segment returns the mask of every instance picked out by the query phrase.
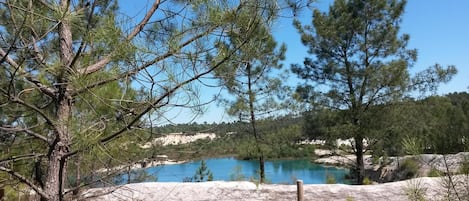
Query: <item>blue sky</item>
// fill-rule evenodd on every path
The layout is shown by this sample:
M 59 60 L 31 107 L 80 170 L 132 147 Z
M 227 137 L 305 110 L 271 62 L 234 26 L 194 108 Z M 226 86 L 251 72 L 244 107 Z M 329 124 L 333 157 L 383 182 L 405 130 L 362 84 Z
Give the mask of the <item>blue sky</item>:
M 469 4 L 469 0 L 408 0 L 407 4 L 401 25 L 401 32 L 410 34 L 411 39 L 408 48 L 416 48 L 418 51 L 418 59 L 415 65 L 411 70 L 411 73 L 419 72 L 432 65 L 438 63 L 444 66 L 451 65 L 455 65 L 458 70 L 458 74 L 447 84 L 443 84 L 439 87 L 438 94 L 444 94 L 455 92 L 469 91 Z M 280 42 L 287 43 L 287 52 L 284 67 L 289 68 L 290 64 L 303 62 L 304 57 L 308 56 L 306 52 L 307 49 L 301 44 L 299 35 L 295 29 L 291 24 L 291 19 L 281 19 L 273 28 L 275 38 Z M 195 121 L 200 123 L 205 121 L 209 123 L 215 122 L 230 121 L 231 118 L 224 113 L 224 108 L 217 107 L 215 103 L 206 107 L 206 111 L 204 115 L 198 117 Z M 179 116 L 172 118 L 176 123 L 183 123 L 191 120 L 192 115 L 187 111 L 177 111 Z M 333 0 L 319 0 L 314 6 L 321 10 L 326 11 Z M 311 20 L 311 15 L 309 11 L 305 11 L 300 14 L 301 22 L 310 24 Z M 213 93 L 208 92 L 202 99 L 209 99 L 213 97 Z M 216 90 L 208 90 L 210 91 L 219 92 Z M 292 81 L 293 86 L 296 81 Z
M 451 65 L 457 65 L 458 73 L 449 83 L 441 85 L 438 94 L 444 94 L 456 91 L 468 91 L 469 83 L 469 14 L 469 0 L 409 0 L 407 4 L 401 25 L 401 33 L 410 34 L 410 40 L 408 48 L 414 48 L 418 50 L 418 59 L 416 64 L 410 71 L 415 72 L 421 71 L 434 64 L 438 63 L 444 66 Z M 274 27 L 274 33 L 278 41 L 286 42 L 287 46 L 287 52 L 285 65 L 289 67 L 291 63 L 301 63 L 306 55 L 307 49 L 300 42 L 299 35 L 291 25 L 291 20 L 284 19 Z M 321 10 L 327 10 L 329 5 L 334 1 L 331 0 L 319 0 L 315 7 Z M 311 15 L 308 11 L 301 13 L 301 22 L 311 24 Z
M 438 63 L 444 66 L 450 65 L 454 65 L 458 68 L 458 73 L 449 83 L 440 85 L 438 92 L 439 95 L 455 92 L 469 91 L 469 0 L 409 0 L 407 4 L 401 25 L 401 32 L 410 34 L 410 41 L 407 48 L 416 48 L 418 51 L 418 59 L 415 65 L 411 70 L 411 73 L 419 72 L 436 63 Z M 291 24 L 291 19 L 282 19 L 273 27 L 274 35 L 279 42 L 283 42 L 287 44 L 287 52 L 284 66 L 288 67 L 293 63 L 302 63 L 307 54 L 307 49 L 300 41 L 300 37 L 296 30 Z M 196 122 L 202 122 L 206 121 L 210 123 L 215 122 L 228 121 L 229 119 L 224 113 L 222 108 L 218 108 L 215 106 L 209 106 L 207 110 L 206 114 L 198 118 Z M 321 10 L 327 10 L 329 5 L 332 4 L 333 0 L 320 0 L 314 6 Z M 300 16 L 303 23 L 311 23 L 311 13 L 308 11 L 303 11 Z

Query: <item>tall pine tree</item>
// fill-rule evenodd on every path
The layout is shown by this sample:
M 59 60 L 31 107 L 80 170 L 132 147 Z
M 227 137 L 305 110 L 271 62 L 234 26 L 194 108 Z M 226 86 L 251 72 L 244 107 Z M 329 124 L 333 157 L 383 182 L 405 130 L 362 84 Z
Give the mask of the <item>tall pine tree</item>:
M 406 93 L 415 88 L 424 90 L 435 88 L 439 82 L 449 80 L 451 76 L 456 73 L 456 69 L 452 66 L 445 69 L 438 65 L 434 66 L 423 72 L 419 73 L 412 79 L 409 74 L 409 70 L 417 59 L 417 50 L 406 48 L 409 40 L 409 35 L 400 33 L 400 24 L 406 1 L 402 0 L 336 0 L 327 13 L 315 9 L 313 15 L 312 26 L 302 26 L 299 22 L 295 23 L 302 36 L 301 41 L 307 46 L 312 57 L 304 59 L 304 65 L 292 65 L 292 69 L 298 76 L 306 81 L 306 85 L 298 86 L 298 91 L 304 93 L 302 97 L 306 98 L 315 103 L 332 110 L 341 111 L 341 120 L 335 128 L 329 130 L 340 134 L 342 138 L 353 138 L 354 142 L 353 149 L 356 156 L 355 174 L 357 183 L 361 184 L 365 176 L 363 155 L 366 150 L 364 142 L 370 135 L 367 125 L 373 124 L 373 118 L 367 118 L 370 108 L 376 105 L 385 105 L 395 101 L 399 101 Z
M 253 34 L 249 35 L 244 34 L 246 30 L 237 30 L 230 33 L 230 43 L 221 43 L 220 46 L 222 50 L 227 52 L 235 50 L 231 61 L 224 64 L 219 68 L 215 70 L 215 75 L 220 78 L 222 84 L 233 99 L 226 99 L 225 102 L 228 112 L 231 116 L 238 117 L 240 122 L 248 122 L 248 127 L 247 132 L 253 136 L 255 141 L 253 149 L 253 155 L 257 156 L 259 163 L 259 179 L 261 183 L 265 182 L 265 154 L 262 148 L 265 143 L 262 131 L 259 127 L 258 122 L 260 118 L 268 116 L 274 111 L 279 108 L 276 97 L 280 95 L 284 89 L 280 78 L 272 76 L 272 71 L 281 69 L 280 61 L 284 59 L 285 45 L 278 47 L 276 42 L 270 32 L 270 25 L 254 19 L 250 18 L 248 13 L 245 13 L 238 18 L 238 22 L 247 24 L 252 23 L 258 24 Z M 270 8 L 271 12 L 276 12 L 276 4 L 272 2 L 264 6 Z M 246 41 L 247 37 L 251 39 L 242 48 L 235 48 Z

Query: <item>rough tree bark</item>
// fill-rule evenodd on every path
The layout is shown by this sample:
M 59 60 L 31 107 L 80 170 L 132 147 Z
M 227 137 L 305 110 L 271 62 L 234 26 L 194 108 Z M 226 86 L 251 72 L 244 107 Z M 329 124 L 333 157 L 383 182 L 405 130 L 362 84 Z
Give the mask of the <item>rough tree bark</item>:
M 355 152 L 356 158 L 356 180 L 357 184 L 363 184 L 363 182 L 365 175 L 365 169 L 363 157 L 363 153 L 364 147 L 363 138 L 361 137 L 356 137 L 354 138 L 355 144 L 355 148 L 356 154 Z
M 71 112 L 73 103 L 72 98 L 69 93 L 70 89 L 68 82 L 68 77 L 72 67 L 70 66 L 73 58 L 72 43 L 72 34 L 69 19 L 64 16 L 58 27 L 59 31 L 60 57 L 61 69 L 56 78 L 58 82 L 56 85 L 56 116 L 54 140 L 49 149 L 48 160 L 49 165 L 46 177 L 46 184 L 45 193 L 48 197 L 47 200 L 54 201 L 63 200 L 63 190 L 65 182 L 67 156 L 70 152 L 71 132 L 69 126 L 71 118 Z M 66 0 L 62 0 L 60 3 L 61 9 L 66 17 L 69 10 L 70 2 Z

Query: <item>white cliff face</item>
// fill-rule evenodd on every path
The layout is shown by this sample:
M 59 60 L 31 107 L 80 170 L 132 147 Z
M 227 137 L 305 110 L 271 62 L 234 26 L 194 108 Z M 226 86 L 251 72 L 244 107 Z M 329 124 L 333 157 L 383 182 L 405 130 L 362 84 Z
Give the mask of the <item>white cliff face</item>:
M 212 140 L 216 138 L 216 134 L 214 133 L 197 133 L 193 135 L 188 135 L 181 133 L 173 133 L 157 138 L 152 141 L 147 143 L 143 145 L 141 145 L 141 148 L 149 148 L 154 144 L 160 144 L 164 146 L 170 145 L 174 145 L 190 143 L 201 139 L 208 139 Z

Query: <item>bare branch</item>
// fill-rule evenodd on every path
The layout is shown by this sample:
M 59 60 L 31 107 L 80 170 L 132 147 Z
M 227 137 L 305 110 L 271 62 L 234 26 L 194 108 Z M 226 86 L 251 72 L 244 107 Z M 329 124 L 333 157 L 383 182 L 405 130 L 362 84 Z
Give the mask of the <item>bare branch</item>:
M 155 0 L 155 1 L 150 9 L 147 13 L 144 18 L 134 29 L 130 35 L 128 35 L 127 40 L 132 40 L 138 33 L 142 31 L 144 27 L 153 15 L 154 13 L 158 8 L 160 4 L 160 0 Z
M 1 47 L 0 50 L 0 56 L 2 57 L 2 61 L 4 60 L 6 61 L 12 66 L 16 68 L 18 67 L 18 65 L 14 60 L 9 57 L 7 52 L 5 52 Z
M 0 171 L 1 171 L 5 172 L 14 177 L 23 183 L 24 183 L 34 190 L 37 193 L 43 198 L 48 198 L 49 196 L 38 186 L 34 184 L 34 183 L 24 176 L 13 170 L 0 166 Z
M 49 142 L 48 139 L 44 136 L 33 131 L 29 129 L 19 127 L 5 126 L 1 126 L 0 129 L 8 132 L 22 132 L 39 139 L 47 143 Z
M 41 110 L 35 106 L 28 103 L 22 100 L 17 97 L 10 97 L 10 101 L 16 103 L 18 103 L 26 107 L 35 111 L 36 112 L 45 119 L 47 124 L 54 127 L 55 130 L 55 125 L 51 118 L 48 116 Z
M 47 95 L 52 98 L 55 98 L 55 90 L 43 84 L 36 78 L 28 74 L 29 75 L 25 76 L 26 80 L 33 84 L 36 87 L 43 93 Z
M 160 4 L 160 0 L 155 0 L 155 1 L 150 9 L 142 20 L 127 37 L 127 41 L 131 41 L 136 35 L 142 31 L 144 27 L 148 22 L 158 8 Z M 113 54 L 115 51 L 106 56 L 101 60 L 91 65 L 84 68 L 80 69 L 77 70 L 79 74 L 90 74 L 100 70 L 101 69 L 105 67 L 105 65 L 109 63 Z
M 34 154 L 28 154 L 16 156 L 12 156 L 8 158 L 4 159 L 2 159 L 0 160 L 0 164 L 8 163 L 9 162 L 23 160 L 33 158 L 37 158 L 45 155 L 43 154 L 36 154 L 32 153 Z
M 33 59 L 40 65 L 42 66 L 46 66 L 45 60 L 43 55 L 41 54 L 38 45 L 37 47 L 37 42 L 36 38 L 37 36 L 35 32 L 33 32 L 33 36 L 31 36 L 32 40 L 32 45 L 35 56 Z

